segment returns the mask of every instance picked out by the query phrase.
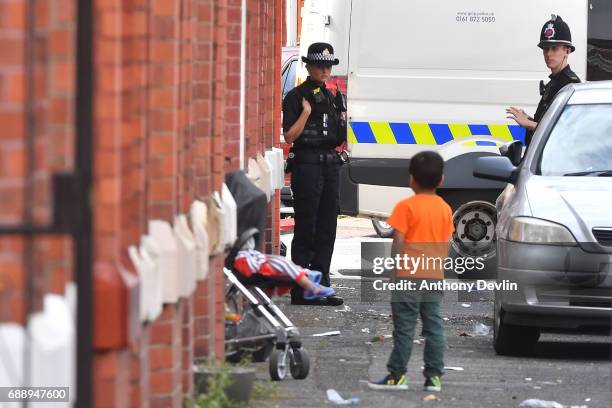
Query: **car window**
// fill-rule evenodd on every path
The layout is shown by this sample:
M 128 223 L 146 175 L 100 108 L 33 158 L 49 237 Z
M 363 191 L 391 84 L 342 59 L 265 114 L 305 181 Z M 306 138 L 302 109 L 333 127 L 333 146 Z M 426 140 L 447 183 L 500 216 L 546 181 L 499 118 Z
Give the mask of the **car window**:
M 285 66 L 285 68 L 282 73 L 281 84 L 281 89 L 283 93 L 283 98 L 285 94 L 284 90 L 287 77 L 290 70 L 291 62 L 289 64 Z
M 612 170 L 612 104 L 586 104 L 582 105 L 568 105 L 560 116 L 544 146 L 540 159 L 539 174 L 547 176 L 563 176 L 569 173 L 592 172 Z
M 282 91 L 282 97 L 283 99 L 288 92 L 295 87 L 295 80 L 296 74 L 297 60 L 293 60 L 287 68 L 283 74 Z

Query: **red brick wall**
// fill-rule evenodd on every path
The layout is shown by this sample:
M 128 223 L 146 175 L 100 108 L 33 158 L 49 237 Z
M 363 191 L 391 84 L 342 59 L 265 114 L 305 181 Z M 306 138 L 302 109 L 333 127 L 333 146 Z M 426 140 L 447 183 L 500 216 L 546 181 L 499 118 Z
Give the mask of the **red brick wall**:
M 151 218 L 172 222 L 177 214 L 186 213 L 192 201 L 219 190 L 226 172 L 239 169 L 240 61 L 241 0 L 95 0 L 94 54 L 96 74 L 94 104 L 94 247 L 97 286 L 103 274 L 119 276 L 121 265 L 134 275 L 133 267 L 125 259 L 128 246 L 138 244 Z M 27 11 L 28 0 L 0 0 L 0 119 L 0 223 L 48 222 L 52 207 L 50 179 L 54 171 L 72 171 L 74 161 L 75 35 L 76 21 L 74 0 L 37 0 L 32 15 Z M 114 322 L 103 322 L 104 329 L 96 332 L 94 400 L 97 407 L 181 407 L 183 398 L 193 391 L 191 368 L 194 359 L 223 357 L 223 293 L 222 256 L 211 258 L 209 278 L 199 282 L 194 295 L 164 306 L 161 317 L 134 330 L 132 335 L 117 342 L 109 341 L 126 335 Z M 38 309 L 44 292 L 63 293 L 65 283 L 73 279 L 71 245 L 69 237 L 0 238 L 0 323 L 10 321 L 24 323 L 29 312 Z M 278 143 L 279 127 L 279 35 L 276 31 L 282 0 L 247 0 L 246 160 Z M 265 247 L 270 251 L 278 251 L 278 193 L 269 208 Z M 128 307 L 123 316 L 137 316 L 138 310 Z M 26 289 L 29 279 L 34 283 L 35 296 Z M 97 299 L 95 304 L 104 305 L 106 299 Z
M 0 117 L 0 224 L 49 223 L 50 207 L 50 182 L 52 173 L 71 169 L 73 162 L 73 117 L 71 109 L 74 99 L 74 45 L 70 40 L 75 30 L 73 2 L 64 0 L 43 0 L 37 2 L 33 13 L 29 13 L 24 0 L 0 0 Z M 66 238 L 37 237 L 33 239 L 0 236 L 0 321 L 15 321 L 24 323 L 28 312 L 40 309 L 42 292 L 63 292 L 65 283 L 70 275 L 70 244 Z M 33 292 L 26 296 L 25 287 L 33 284 Z M 32 272 L 26 278 L 25 269 Z

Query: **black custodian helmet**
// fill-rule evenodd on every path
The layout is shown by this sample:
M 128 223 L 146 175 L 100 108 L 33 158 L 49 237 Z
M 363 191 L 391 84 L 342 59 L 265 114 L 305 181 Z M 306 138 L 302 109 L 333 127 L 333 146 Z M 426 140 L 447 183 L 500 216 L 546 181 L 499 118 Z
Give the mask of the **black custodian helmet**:
M 568 24 L 562 20 L 560 16 L 553 14 L 550 20 L 545 23 L 540 34 L 540 41 L 538 45 L 541 49 L 557 46 L 568 46 L 572 53 L 575 49 L 575 48 L 571 41 L 571 33 Z

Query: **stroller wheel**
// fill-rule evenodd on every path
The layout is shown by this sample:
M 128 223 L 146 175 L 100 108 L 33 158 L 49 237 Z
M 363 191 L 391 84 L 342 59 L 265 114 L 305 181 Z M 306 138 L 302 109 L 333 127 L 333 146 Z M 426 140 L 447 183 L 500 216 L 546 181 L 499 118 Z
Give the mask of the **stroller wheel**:
M 275 349 L 270 356 L 269 361 L 269 370 L 270 376 L 273 381 L 280 381 L 284 379 L 286 375 L 287 371 L 287 366 L 286 362 L 287 358 L 287 353 L 283 350 Z
M 244 354 L 242 351 L 239 350 L 225 356 L 226 361 L 233 364 L 239 363 L 241 361 Z
M 275 344 L 273 341 L 267 341 L 261 348 L 257 350 L 252 353 L 252 361 L 255 362 L 264 362 L 270 355 L 270 354 L 274 348 Z
M 301 348 L 296 348 L 290 350 L 290 370 L 291 374 L 294 379 L 304 379 L 308 377 L 309 371 L 309 357 L 305 350 Z

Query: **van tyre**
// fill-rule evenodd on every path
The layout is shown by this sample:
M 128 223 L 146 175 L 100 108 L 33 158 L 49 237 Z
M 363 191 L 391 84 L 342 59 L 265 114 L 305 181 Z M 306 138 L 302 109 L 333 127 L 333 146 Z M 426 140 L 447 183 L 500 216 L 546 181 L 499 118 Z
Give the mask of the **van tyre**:
M 377 234 L 380 238 L 391 238 L 393 235 L 394 229 L 390 225 L 383 221 L 375 219 L 372 219 L 373 228 L 374 228 Z
M 504 310 L 497 306 L 497 301 L 496 304 L 494 317 L 495 321 L 494 328 L 494 348 L 497 354 L 501 355 L 518 356 L 523 356 L 531 353 L 540 336 L 540 332 L 537 328 L 515 325 L 504 323 Z

